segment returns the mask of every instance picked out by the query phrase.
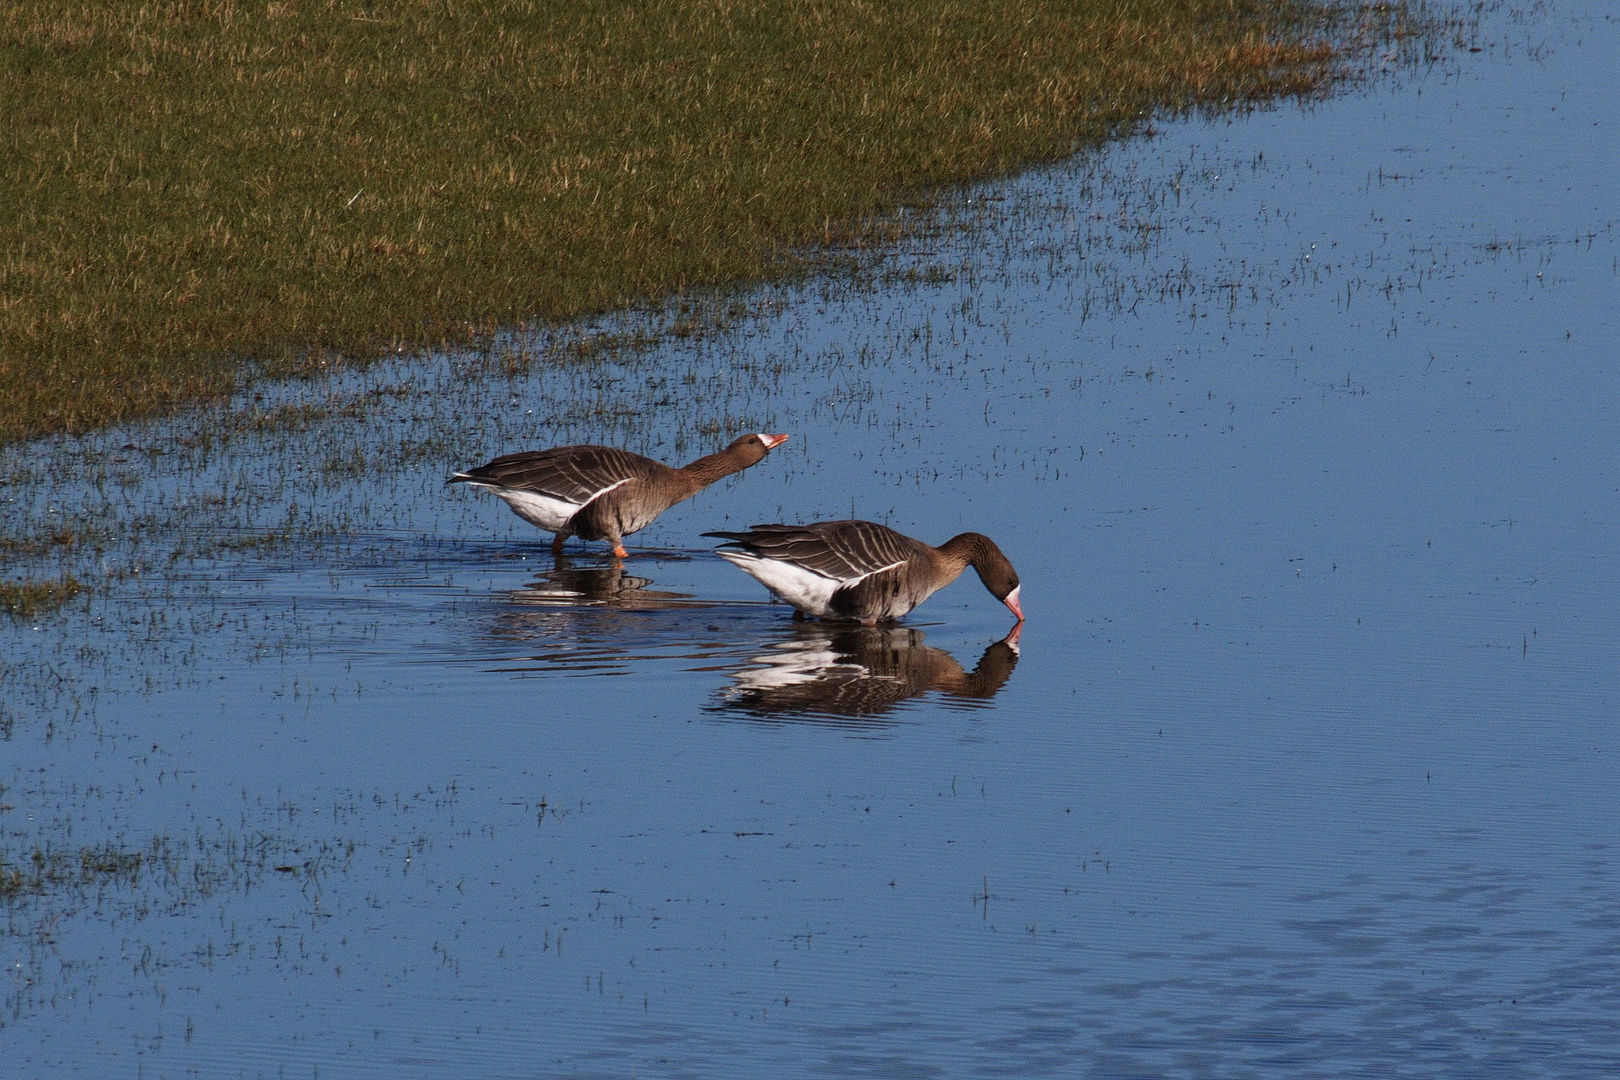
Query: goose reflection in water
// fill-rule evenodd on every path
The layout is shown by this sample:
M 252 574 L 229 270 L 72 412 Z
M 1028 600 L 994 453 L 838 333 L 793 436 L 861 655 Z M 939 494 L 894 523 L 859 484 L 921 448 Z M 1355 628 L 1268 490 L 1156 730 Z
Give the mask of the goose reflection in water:
M 578 566 L 559 558 L 554 569 L 544 572 L 524 587 L 503 593 L 505 602 L 488 627 L 488 637 L 498 642 L 523 643 L 524 655 L 475 658 L 478 663 L 492 663 L 489 672 L 542 676 L 636 675 L 667 664 L 734 662 L 741 651 L 735 643 L 737 625 L 751 617 L 762 604 L 727 607 L 698 599 L 688 593 L 652 589 L 653 580 L 613 563 L 590 563 Z
M 577 567 L 567 558 L 557 558 L 554 569 L 543 573 L 526 587 L 512 591 L 508 596 L 517 605 L 566 606 L 592 605 L 617 607 L 632 610 L 654 610 L 677 606 L 690 606 L 694 599 L 690 594 L 649 589 L 654 580 L 630 572 L 621 564 L 596 564 Z
M 985 650 L 973 671 L 967 672 L 948 651 L 923 644 L 924 633 L 909 627 L 833 627 L 821 624 L 800 628 L 794 637 L 751 659 L 753 665 L 733 675 L 737 684 L 722 692 L 718 710 L 739 711 L 760 719 L 795 720 L 851 726 L 877 726 L 894 722 L 883 718 L 907 701 L 938 690 L 948 704 L 980 708 L 1000 691 L 1017 664 L 1020 626 Z

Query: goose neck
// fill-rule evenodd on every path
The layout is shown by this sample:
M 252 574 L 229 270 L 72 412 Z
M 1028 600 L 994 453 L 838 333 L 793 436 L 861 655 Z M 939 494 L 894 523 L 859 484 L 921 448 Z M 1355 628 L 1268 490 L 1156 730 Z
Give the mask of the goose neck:
M 988 545 L 987 538 L 978 533 L 964 533 L 953 537 L 940 546 L 937 550 L 945 564 L 958 574 L 970 565 L 977 569 L 986 564 L 988 557 Z
M 698 488 L 705 487 L 725 477 L 747 468 L 751 463 L 730 449 L 701 457 L 676 471 L 681 473 L 695 483 Z

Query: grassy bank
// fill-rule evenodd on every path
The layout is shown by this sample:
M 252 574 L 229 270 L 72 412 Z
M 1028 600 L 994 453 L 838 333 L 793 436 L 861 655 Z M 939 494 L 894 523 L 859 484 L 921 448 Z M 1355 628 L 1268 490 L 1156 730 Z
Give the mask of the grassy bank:
M 0 279 L 0 439 L 96 426 L 228 390 L 249 358 L 276 365 L 466 339 L 504 322 L 565 319 L 689 288 L 791 271 L 795 252 L 861 237 L 861 222 L 923 191 L 1069 153 L 1078 141 L 1107 137 L 1153 110 L 1317 92 L 1338 73 L 1346 49 L 1381 35 L 1398 8 L 1351 12 L 1308 0 L 899 0 L 889 3 L 658 0 L 597 2 L 305 0 L 108 5 L 57 0 L 13 0 L 0 10 Z

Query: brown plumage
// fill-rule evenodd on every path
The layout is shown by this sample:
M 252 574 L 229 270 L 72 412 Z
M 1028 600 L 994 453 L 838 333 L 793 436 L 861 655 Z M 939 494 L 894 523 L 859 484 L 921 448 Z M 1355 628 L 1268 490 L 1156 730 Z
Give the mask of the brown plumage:
M 716 551 L 800 611 L 814 616 L 856 619 L 868 625 L 899 618 L 972 566 L 987 589 L 1022 621 L 1017 573 L 993 541 L 979 533 L 963 533 L 935 548 L 874 522 L 845 520 L 799 526 L 776 524 L 754 526 L 746 532 L 712 532 L 704 534 L 732 541 Z
M 678 469 L 621 449 L 589 444 L 502 455 L 482 466 L 452 475 L 446 483 L 464 482 L 490 491 L 505 501 L 515 514 L 540 528 L 554 533 L 553 553 L 560 555 L 567 536 L 609 541 L 617 557 L 627 555 L 621 539 L 644 528 L 666 510 L 722 478 L 758 463 L 770 450 L 788 439 L 787 435 L 748 434 L 721 450 Z

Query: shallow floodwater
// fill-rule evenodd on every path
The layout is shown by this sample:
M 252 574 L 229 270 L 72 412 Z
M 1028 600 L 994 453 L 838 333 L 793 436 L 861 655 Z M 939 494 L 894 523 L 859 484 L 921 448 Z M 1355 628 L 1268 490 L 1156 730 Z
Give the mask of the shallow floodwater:
M 757 293 L 725 327 L 558 364 L 524 359 L 543 343 L 270 388 L 228 432 L 218 415 L 14 449 L 4 458 L 7 528 L 98 527 L 100 551 L 72 555 L 117 581 L 61 615 L 0 624 L 0 860 L 61 871 L 7 901 L 0 1074 L 51 1077 L 1552 1076 L 1620 1075 L 1620 794 L 1617 790 L 1620 244 L 1615 228 L 1620 21 L 1595 1 L 1489 14 L 1474 53 L 1308 109 L 1159 125 L 1152 137 L 961 197 L 936 229 L 853 279 Z M 801 623 L 709 550 L 705 529 L 856 515 L 937 543 L 965 528 L 990 533 L 1020 569 L 1028 623 L 1012 649 L 1008 613 L 969 576 L 890 629 Z M 794 434 L 769 460 L 662 517 L 619 569 L 594 544 L 554 565 L 545 540 L 490 498 L 441 481 L 499 451 L 574 441 L 608 441 L 676 461 L 749 429 Z

